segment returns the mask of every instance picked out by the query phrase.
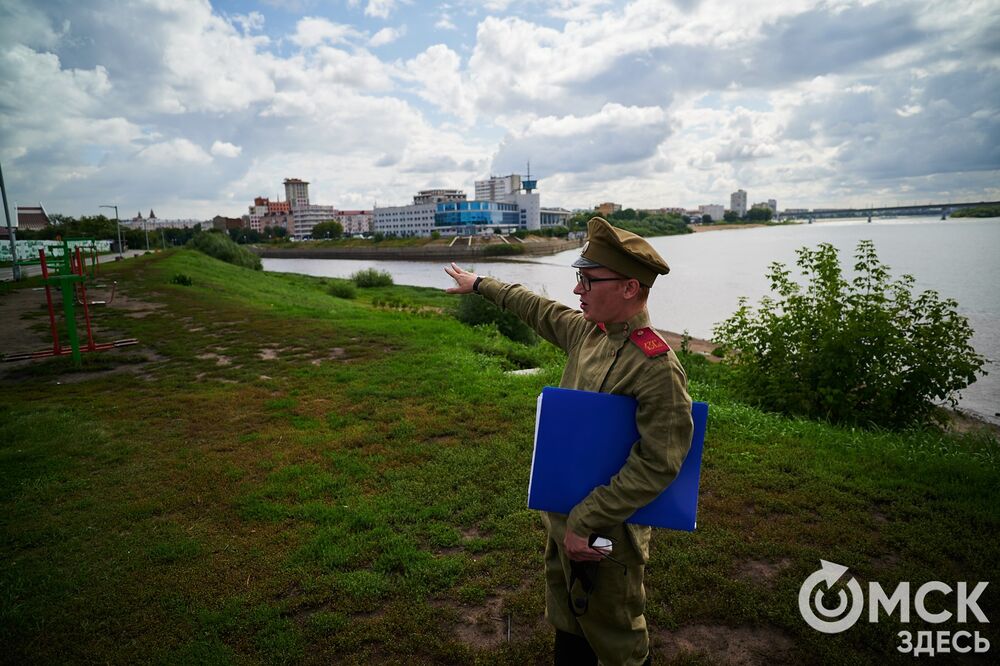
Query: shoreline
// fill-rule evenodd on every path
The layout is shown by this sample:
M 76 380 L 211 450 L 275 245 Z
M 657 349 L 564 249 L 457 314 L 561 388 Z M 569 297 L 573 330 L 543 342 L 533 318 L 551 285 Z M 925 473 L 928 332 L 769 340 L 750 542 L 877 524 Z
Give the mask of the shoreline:
M 434 243 L 418 246 L 388 247 L 369 246 L 363 247 L 329 247 L 251 248 L 260 258 L 279 259 L 361 259 L 384 260 L 436 261 L 447 261 L 453 258 L 464 259 L 470 258 L 500 260 L 528 256 L 538 256 L 555 254 L 566 250 L 578 248 L 583 244 L 583 240 L 549 239 L 540 240 L 528 239 L 517 244 L 477 243 L 471 245 L 440 243 Z M 486 249 L 508 246 L 522 249 L 509 254 L 505 253 L 493 254 Z
M 958 408 L 941 407 L 950 416 L 945 430 L 958 433 L 965 433 L 985 430 L 995 436 L 1000 436 L 1000 424 L 987 420 L 987 417 Z M 688 347 L 689 353 L 703 355 L 710 363 L 720 363 L 722 359 L 712 355 L 712 351 L 719 346 L 710 341 L 698 338 L 688 337 Z M 656 329 L 676 353 L 680 351 L 683 338 L 683 334 L 661 329 Z

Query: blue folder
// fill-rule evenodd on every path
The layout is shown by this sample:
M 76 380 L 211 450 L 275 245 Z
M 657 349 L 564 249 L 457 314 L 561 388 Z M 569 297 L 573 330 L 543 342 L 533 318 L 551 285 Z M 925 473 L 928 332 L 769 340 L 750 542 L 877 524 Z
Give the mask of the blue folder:
M 545 387 L 538 400 L 535 440 L 528 499 L 528 508 L 567 514 L 596 487 L 608 484 L 613 476 L 620 471 L 639 436 L 635 421 L 637 403 L 633 397 L 551 387 Z M 694 427 L 691 446 L 678 474 L 662 493 L 649 504 L 638 509 L 626 522 L 687 531 L 695 530 L 700 469 L 709 404 L 695 401 L 691 406 Z

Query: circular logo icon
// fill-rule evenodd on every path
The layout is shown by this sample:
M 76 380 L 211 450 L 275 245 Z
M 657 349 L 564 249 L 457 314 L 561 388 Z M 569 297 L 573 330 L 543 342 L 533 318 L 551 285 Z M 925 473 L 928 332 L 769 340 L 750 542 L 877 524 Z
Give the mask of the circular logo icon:
M 845 590 L 841 589 L 837 592 L 838 601 L 835 607 L 829 609 L 824 602 L 825 592 L 830 592 L 834 585 L 849 569 L 845 566 L 821 560 L 821 568 L 806 578 L 799 591 L 798 600 L 800 613 L 809 626 L 820 632 L 831 634 L 843 632 L 855 624 L 863 611 L 864 601 L 861 586 L 853 577 L 845 584 L 850 593 L 850 601 Z

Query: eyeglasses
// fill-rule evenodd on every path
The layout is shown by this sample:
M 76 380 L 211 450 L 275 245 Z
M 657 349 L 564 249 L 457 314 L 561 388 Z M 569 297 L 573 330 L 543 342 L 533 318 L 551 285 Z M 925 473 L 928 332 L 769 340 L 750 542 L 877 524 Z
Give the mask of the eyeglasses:
M 576 275 L 578 283 L 583 286 L 584 290 L 588 292 L 591 291 L 592 283 L 607 281 L 619 281 L 632 279 L 625 277 L 597 278 L 588 277 L 580 271 L 577 271 Z

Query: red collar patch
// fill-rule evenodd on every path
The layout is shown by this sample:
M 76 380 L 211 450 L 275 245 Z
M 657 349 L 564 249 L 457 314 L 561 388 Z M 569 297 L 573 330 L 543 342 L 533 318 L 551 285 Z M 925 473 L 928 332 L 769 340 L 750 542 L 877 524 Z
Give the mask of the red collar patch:
M 638 346 L 647 357 L 653 357 L 661 355 L 671 350 L 668 344 L 649 326 L 644 328 L 636 329 L 630 336 L 630 340 Z
M 597 324 L 598 328 L 603 332 L 607 333 L 606 325 L 602 322 Z

